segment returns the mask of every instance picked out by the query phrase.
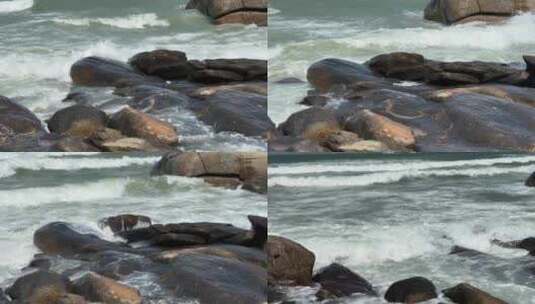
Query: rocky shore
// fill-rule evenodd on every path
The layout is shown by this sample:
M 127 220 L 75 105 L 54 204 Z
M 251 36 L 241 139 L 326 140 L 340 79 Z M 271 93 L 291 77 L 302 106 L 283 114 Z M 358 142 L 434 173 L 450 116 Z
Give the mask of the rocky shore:
M 462 283 L 443 290 L 439 291 L 433 282 L 426 278 L 417 276 L 405 279 L 392 283 L 384 294 L 380 294 L 374 285 L 358 274 L 338 263 L 334 263 L 323 268 L 314 273 L 315 255 L 305 247 L 291 240 L 282 237 L 269 235 L 266 245 L 268 265 L 269 303 L 281 303 L 286 304 L 293 303 L 286 293 L 289 287 L 309 286 L 317 290 L 315 295 L 317 303 L 336 303 L 341 300 L 362 296 L 375 297 L 382 297 L 389 303 L 419 303 L 434 299 L 438 299 L 440 294 L 455 303 L 462 304 L 505 304 L 508 303 L 468 283 Z M 490 256 L 474 250 L 456 246 L 450 253 L 464 259 L 477 260 L 488 260 Z M 501 242 L 504 246 L 531 250 L 535 248 L 533 239 L 510 242 L 509 243 Z M 495 263 L 496 268 L 504 266 L 500 263 Z
M 243 24 L 255 24 L 259 26 L 267 26 L 268 22 L 267 12 L 268 8 L 268 0 L 190 0 L 185 9 L 196 9 L 208 17 L 216 24 L 240 23 Z
M 301 102 L 310 108 L 293 114 L 269 135 L 269 150 L 274 151 L 311 152 L 334 151 L 338 152 L 375 151 L 383 152 L 394 151 L 443 152 L 464 151 L 512 151 L 535 152 L 535 57 L 524 56 L 526 67 L 520 69 L 519 65 L 477 61 L 469 62 L 445 62 L 427 59 L 418 54 L 399 52 L 379 55 L 362 64 L 334 58 L 324 59 L 312 65 L 307 72 L 307 80 L 313 88 Z
M 191 223 L 153 224 L 149 217 L 127 214 L 106 218 L 100 224 L 109 229 L 123 241 L 111 241 L 103 239 L 96 233 L 88 232 L 91 228 L 63 222 L 50 223 L 38 229 L 34 235 L 34 244 L 40 251 L 23 271 L 23 275 L 18 278 L 4 291 L 0 291 L 0 303 L 63 304 L 80 304 L 93 302 L 115 304 L 167 303 L 171 299 L 196 300 L 200 303 L 241 304 L 266 303 L 266 256 L 263 249 L 267 236 L 267 218 L 248 216 L 253 228 L 246 230 L 223 223 Z
M 44 123 L 21 102 L 0 96 L 0 151 L 65 151 L 69 152 L 98 151 L 114 152 L 121 151 L 164 151 L 181 149 L 181 131 L 164 117 L 170 110 L 191 112 L 203 123 L 212 127 L 215 132 L 233 132 L 247 137 L 264 138 L 275 127 L 267 115 L 267 64 L 265 60 L 242 59 L 226 59 L 188 60 L 184 52 L 169 50 L 156 50 L 137 54 L 126 63 L 99 57 L 84 57 L 72 65 L 70 74 L 72 81 L 71 93 L 63 100 L 70 105 L 56 112 Z M 105 93 L 113 88 L 113 96 Z

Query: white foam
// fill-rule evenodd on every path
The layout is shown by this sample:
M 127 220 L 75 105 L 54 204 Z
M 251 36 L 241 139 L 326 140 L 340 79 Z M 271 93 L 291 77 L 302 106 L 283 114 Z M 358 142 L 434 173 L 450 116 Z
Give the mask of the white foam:
M 521 167 L 507 168 L 485 167 L 481 168 L 467 169 L 433 170 L 419 170 L 407 169 L 400 171 L 386 172 L 368 174 L 364 174 L 357 176 L 323 176 L 301 177 L 291 177 L 285 176 L 271 177 L 269 180 L 269 186 L 302 187 L 337 187 L 360 186 L 367 186 L 377 184 L 381 184 L 397 182 L 407 178 L 420 178 L 432 176 L 490 176 L 514 173 L 524 173 L 528 174 L 535 170 L 535 166 L 519 166 Z
M 408 171 L 454 167 L 458 167 L 462 168 L 468 166 L 490 166 L 510 164 L 514 163 L 521 164 L 525 164 L 535 162 L 535 156 L 515 156 L 513 157 L 508 157 L 481 159 L 449 161 L 428 161 L 420 160 L 408 162 L 390 162 L 378 161 L 380 162 L 369 161 L 363 164 L 357 165 L 353 165 L 357 162 L 340 161 L 339 163 L 315 164 L 300 163 L 299 165 L 287 166 L 288 165 L 274 167 L 274 165 L 268 168 L 270 175 L 295 175 L 330 172 L 362 172 L 360 173 L 386 171 L 384 172 L 401 171 Z
M 14 0 L 10 1 L 0 1 L 0 14 L 3 13 L 9 13 L 21 11 L 28 9 L 32 7 L 34 3 L 33 0 Z
M 57 23 L 60 23 L 78 26 L 89 26 L 93 24 L 101 24 L 124 29 L 143 29 L 149 27 L 167 27 L 171 24 L 166 20 L 159 19 L 155 13 L 148 13 L 146 14 L 139 14 L 131 15 L 126 17 L 104 18 L 54 18 L 53 21 Z

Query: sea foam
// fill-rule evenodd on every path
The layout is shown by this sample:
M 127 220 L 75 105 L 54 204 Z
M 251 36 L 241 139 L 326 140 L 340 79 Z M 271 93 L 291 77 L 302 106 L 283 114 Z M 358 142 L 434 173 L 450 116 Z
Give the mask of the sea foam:
M 131 15 L 126 17 L 104 18 L 57 18 L 53 19 L 54 22 L 59 23 L 78 26 L 89 26 L 93 24 L 97 24 L 106 25 L 119 28 L 126 29 L 143 29 L 149 27 L 165 27 L 170 26 L 170 23 L 166 20 L 159 19 L 155 13 L 149 13 L 145 14 L 139 14 Z
M 32 7 L 34 3 L 33 0 L 15 0 L 11 1 L 0 1 L 0 14 L 5 13 L 9 13 L 21 11 L 28 9 Z

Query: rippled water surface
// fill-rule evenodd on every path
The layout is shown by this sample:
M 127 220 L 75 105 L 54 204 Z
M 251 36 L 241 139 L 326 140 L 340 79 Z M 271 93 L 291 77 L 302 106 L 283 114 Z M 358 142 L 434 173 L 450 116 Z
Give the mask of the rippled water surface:
M 335 261 L 344 264 L 370 281 L 382 296 L 392 282 L 414 276 L 423 276 L 432 280 L 440 290 L 466 281 L 514 304 L 534 303 L 535 293 L 534 274 L 525 267 L 534 264 L 535 258 L 526 257 L 526 251 L 505 249 L 490 244 L 492 239 L 512 240 L 535 236 L 535 190 L 524 186 L 524 182 L 535 169 L 535 156 L 528 155 L 478 154 L 429 154 L 425 155 L 272 155 L 269 173 L 270 194 L 269 202 L 270 232 L 288 237 L 301 243 L 316 254 L 316 270 Z M 487 261 L 466 259 L 447 255 L 454 244 L 469 247 L 495 256 Z M 310 288 L 291 290 L 297 303 L 310 303 L 315 290 Z M 380 298 L 365 297 L 346 300 L 346 303 L 384 303 Z

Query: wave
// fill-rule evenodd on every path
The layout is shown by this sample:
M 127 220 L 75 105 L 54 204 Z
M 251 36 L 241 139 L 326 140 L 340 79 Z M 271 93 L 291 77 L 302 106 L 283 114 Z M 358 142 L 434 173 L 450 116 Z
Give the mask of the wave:
M 0 200 L 3 208 L 8 207 L 23 208 L 33 206 L 41 206 L 45 204 L 85 202 L 94 201 L 99 201 L 105 199 L 112 199 L 122 197 L 129 179 L 105 179 L 97 182 L 74 184 L 70 184 L 54 187 L 43 187 L 27 188 L 3 191 L 0 191 Z
M 124 156 L 120 158 L 79 158 L 55 157 L 51 154 L 41 157 L 38 156 L 39 152 L 35 154 L 31 154 L 26 156 L 9 158 L 9 156 L 4 156 L 0 165 L 0 178 L 3 178 L 15 175 L 17 170 L 21 169 L 37 171 L 38 170 L 76 170 L 89 169 L 112 168 L 116 168 L 125 167 L 133 165 L 147 165 L 156 163 L 159 159 L 159 157 L 140 157 Z
M 125 29 L 143 29 L 149 27 L 166 27 L 170 26 L 169 21 L 160 19 L 158 17 L 155 13 L 148 13 L 144 14 L 137 14 L 126 17 L 104 18 L 54 18 L 52 21 L 59 23 L 78 26 L 89 26 L 93 24 L 100 24 Z
M 6 1 L 0 1 L 0 14 L 5 13 L 9 13 L 21 11 L 31 8 L 34 4 L 33 0 L 16 0 L 8 1 L 10 0 Z
M 336 164 L 303 164 L 291 166 L 270 167 L 269 170 L 270 175 L 296 175 L 331 172 L 359 172 L 363 173 L 372 172 L 378 172 L 407 171 L 433 169 L 452 167 L 481 166 L 488 166 L 512 164 L 525 164 L 535 162 L 535 156 L 520 156 L 518 157 L 510 157 L 451 161 L 423 161 L 387 163 L 383 161 L 377 162 L 370 162 L 360 165 L 353 165 L 354 163 L 344 162 Z
M 377 184 L 383 184 L 399 182 L 404 179 L 411 178 L 435 177 L 440 176 L 444 177 L 451 176 L 465 176 L 469 177 L 482 176 L 491 176 L 518 173 L 532 173 L 535 167 L 530 165 L 511 168 L 500 168 L 488 167 L 469 169 L 430 170 L 426 171 L 407 169 L 400 171 L 365 174 L 358 176 L 324 176 L 302 177 L 289 177 L 285 176 L 271 177 L 269 180 L 269 186 L 300 187 L 337 187 L 360 186 L 367 186 Z

